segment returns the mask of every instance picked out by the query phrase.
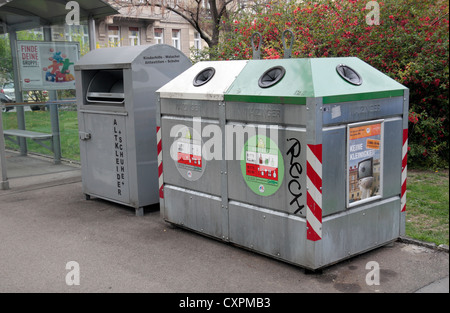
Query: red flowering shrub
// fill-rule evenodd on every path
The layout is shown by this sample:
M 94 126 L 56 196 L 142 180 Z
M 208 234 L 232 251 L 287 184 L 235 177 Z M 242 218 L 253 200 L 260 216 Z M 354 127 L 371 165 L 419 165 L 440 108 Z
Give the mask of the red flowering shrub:
M 449 100 L 448 96 L 449 80 L 448 60 L 449 56 L 449 29 L 448 2 L 440 0 L 389 0 L 379 1 L 379 25 L 367 23 L 367 18 L 374 20 L 373 7 L 365 7 L 369 1 L 355 0 L 320 0 L 312 2 L 276 2 L 245 12 L 241 11 L 228 21 L 222 21 L 223 28 L 232 31 L 225 32 L 219 45 L 208 51 L 210 59 L 252 59 L 251 35 L 259 31 L 262 35 L 261 58 L 283 58 L 282 32 L 286 29 L 292 30 L 295 36 L 292 48 L 292 57 L 336 57 L 355 56 L 365 61 L 404 85 L 410 89 L 409 146 L 408 166 L 427 167 L 448 167 L 449 153 L 448 141 L 449 129 Z

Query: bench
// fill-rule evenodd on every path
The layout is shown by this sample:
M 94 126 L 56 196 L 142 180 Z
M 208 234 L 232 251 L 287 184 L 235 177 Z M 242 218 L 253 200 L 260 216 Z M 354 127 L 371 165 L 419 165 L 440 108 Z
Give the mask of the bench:
M 20 145 L 18 139 L 19 137 L 32 139 L 34 141 L 43 147 L 53 152 L 54 152 L 53 145 L 53 136 L 52 134 L 30 131 L 26 130 L 14 129 L 6 129 L 8 130 L 3 130 L 4 136 L 5 138 L 18 145 Z M 47 140 L 50 141 L 50 145 L 47 145 L 42 142 Z M 13 137 L 17 137 L 14 140 Z

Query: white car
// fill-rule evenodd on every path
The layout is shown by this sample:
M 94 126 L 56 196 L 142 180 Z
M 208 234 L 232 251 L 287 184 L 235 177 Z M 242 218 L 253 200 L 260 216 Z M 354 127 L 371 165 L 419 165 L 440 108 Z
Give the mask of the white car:
M 0 89 L 0 93 L 2 93 L 6 95 L 14 101 L 15 101 L 15 94 L 14 83 L 12 82 L 7 82 L 3 84 L 3 85 Z

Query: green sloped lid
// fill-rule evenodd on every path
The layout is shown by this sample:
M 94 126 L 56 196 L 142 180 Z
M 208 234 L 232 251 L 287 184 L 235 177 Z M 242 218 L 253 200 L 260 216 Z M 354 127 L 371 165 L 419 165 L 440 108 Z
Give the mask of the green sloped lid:
M 303 59 L 257 60 L 250 60 L 224 95 L 225 101 L 292 104 L 306 104 L 306 98 L 323 98 L 323 103 L 332 103 L 401 96 L 406 88 L 402 85 L 358 58 L 351 57 L 347 58 L 325 58 Z

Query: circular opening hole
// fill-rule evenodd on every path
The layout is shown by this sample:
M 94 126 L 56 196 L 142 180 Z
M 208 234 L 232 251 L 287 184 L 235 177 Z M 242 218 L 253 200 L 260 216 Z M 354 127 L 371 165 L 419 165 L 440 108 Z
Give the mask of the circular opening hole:
M 278 83 L 284 76 L 286 72 L 285 68 L 281 66 L 275 66 L 265 71 L 259 79 L 258 83 L 259 87 L 263 88 L 267 88 L 272 86 Z
M 341 77 L 348 82 L 354 85 L 358 85 L 358 86 L 362 84 L 362 79 L 360 75 L 353 69 L 350 67 L 346 65 L 341 64 L 336 67 L 336 70 Z
M 204 69 L 196 75 L 194 79 L 193 84 L 196 87 L 201 86 L 205 84 L 211 80 L 215 73 L 215 69 L 211 67 L 209 67 Z

